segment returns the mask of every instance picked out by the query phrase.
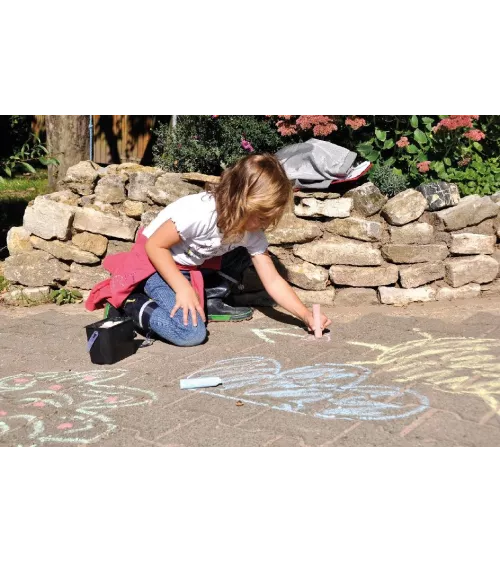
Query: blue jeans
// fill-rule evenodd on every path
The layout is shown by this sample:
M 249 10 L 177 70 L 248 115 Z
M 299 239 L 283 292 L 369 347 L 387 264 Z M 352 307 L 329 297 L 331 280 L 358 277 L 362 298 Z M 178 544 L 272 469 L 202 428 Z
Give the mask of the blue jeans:
M 175 314 L 173 318 L 170 317 L 171 311 L 175 306 L 176 298 L 175 292 L 163 279 L 157 272 L 149 277 L 145 284 L 144 289 L 145 294 L 155 301 L 159 307 L 152 313 L 149 324 L 149 328 L 162 338 L 178 346 L 194 346 L 202 344 L 205 340 L 207 335 L 206 327 L 198 312 L 197 314 L 198 320 L 197 327 L 193 326 L 191 315 L 189 312 L 188 323 L 186 327 L 183 322 L 183 310 L 179 309 Z

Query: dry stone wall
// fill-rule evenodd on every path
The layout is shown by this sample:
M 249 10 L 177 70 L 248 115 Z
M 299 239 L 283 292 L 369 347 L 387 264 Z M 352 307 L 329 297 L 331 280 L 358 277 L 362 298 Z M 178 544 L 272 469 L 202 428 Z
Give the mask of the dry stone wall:
M 439 185 L 441 202 L 436 212 L 435 195 L 430 188 L 405 191 L 388 200 L 372 183 L 368 182 L 341 195 L 333 192 L 295 191 L 293 204 L 274 231 L 268 232 L 269 250 L 279 271 L 295 288 L 300 298 L 307 303 L 348 306 L 386 304 L 401 306 L 413 302 L 460 299 L 500 293 L 499 265 L 500 261 L 499 230 L 500 197 L 469 196 L 460 199 L 455 185 Z M 3 264 L 4 276 L 12 284 L 5 302 L 27 301 L 25 296 L 46 298 L 51 288 L 67 287 L 86 290 L 109 276 L 100 263 L 106 256 L 131 249 L 140 226 L 149 224 L 164 207 L 179 198 L 203 190 L 206 182 L 217 182 L 219 178 L 196 174 L 176 174 L 130 163 L 100 167 L 91 161 L 84 161 L 69 169 L 60 191 L 36 198 L 26 209 L 22 226 L 11 228 L 7 240 L 9 255 Z M 234 298 L 237 302 L 258 305 L 271 303 L 254 271 L 251 267 L 244 275 L 244 290 Z M 443 200 L 451 203 L 443 209 Z

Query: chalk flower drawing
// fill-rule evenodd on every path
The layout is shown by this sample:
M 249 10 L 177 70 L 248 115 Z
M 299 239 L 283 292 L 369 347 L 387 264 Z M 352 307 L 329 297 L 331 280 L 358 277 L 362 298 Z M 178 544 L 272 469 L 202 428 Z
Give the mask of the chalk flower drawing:
M 69 444 L 83 445 L 95 442 L 112 433 L 118 427 L 111 415 L 116 409 L 150 404 L 156 400 L 156 395 L 151 391 L 120 385 L 119 380 L 128 372 L 120 369 L 94 370 L 79 372 L 55 372 L 15 375 L 0 379 L 0 442 L 7 433 L 17 433 L 23 442 L 38 445 L 52 444 L 56 445 Z
M 387 346 L 358 342 L 348 342 L 352 344 L 367 347 L 380 353 L 375 360 L 361 362 L 357 364 L 381 367 L 385 373 L 397 374 L 394 381 L 403 383 L 414 382 L 424 383 L 445 392 L 474 395 L 483 399 L 494 411 L 499 412 L 500 400 L 500 340 L 465 337 L 451 337 L 435 338 L 431 334 L 413 329 L 420 334 L 420 338 L 392 346 Z
M 284 370 L 277 360 L 261 357 L 240 357 L 217 362 L 213 365 L 193 373 L 188 377 L 221 377 L 224 386 L 211 391 L 205 390 L 196 391 L 233 400 L 239 400 L 280 410 L 329 419 L 386 420 L 408 417 L 424 411 L 429 405 L 428 399 L 415 391 L 392 386 L 366 384 L 371 372 L 365 367 L 354 365 L 325 363 Z

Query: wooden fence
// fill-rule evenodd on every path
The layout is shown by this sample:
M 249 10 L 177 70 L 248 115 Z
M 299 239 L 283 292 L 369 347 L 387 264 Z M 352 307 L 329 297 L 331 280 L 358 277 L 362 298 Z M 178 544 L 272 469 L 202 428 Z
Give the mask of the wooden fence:
M 124 162 L 136 162 L 142 164 L 151 164 L 153 159 L 152 148 L 154 142 L 152 131 L 158 122 L 168 120 L 169 116 L 143 116 L 121 115 L 93 115 L 93 161 L 102 164 L 118 164 Z M 34 116 L 33 125 L 33 130 L 38 133 L 43 133 L 45 126 L 45 116 Z

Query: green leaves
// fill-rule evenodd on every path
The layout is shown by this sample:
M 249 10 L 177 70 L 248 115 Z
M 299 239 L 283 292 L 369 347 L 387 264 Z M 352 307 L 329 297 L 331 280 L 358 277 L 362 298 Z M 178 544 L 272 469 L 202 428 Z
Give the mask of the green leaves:
M 375 132 L 375 134 L 378 140 L 383 142 L 386 140 L 387 134 L 385 131 L 382 131 L 378 129 L 376 129 Z
M 416 154 L 419 152 L 417 147 L 415 145 L 411 145 L 411 144 L 407 146 L 406 149 L 409 154 Z
M 420 129 L 416 129 L 414 133 L 414 137 L 417 142 L 422 146 L 426 144 L 428 140 L 426 134 L 422 131 Z
M 29 172 L 32 173 L 36 173 L 36 170 L 27 162 L 23 162 L 19 163 Z
M 410 123 L 413 128 L 417 128 L 419 124 L 418 117 L 415 115 L 413 115 L 410 120 Z

